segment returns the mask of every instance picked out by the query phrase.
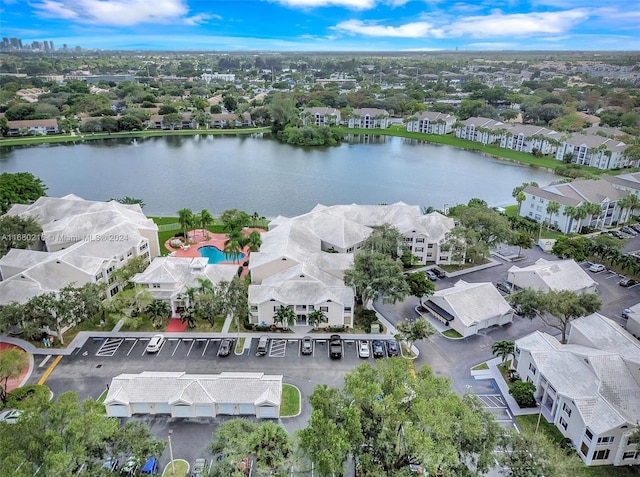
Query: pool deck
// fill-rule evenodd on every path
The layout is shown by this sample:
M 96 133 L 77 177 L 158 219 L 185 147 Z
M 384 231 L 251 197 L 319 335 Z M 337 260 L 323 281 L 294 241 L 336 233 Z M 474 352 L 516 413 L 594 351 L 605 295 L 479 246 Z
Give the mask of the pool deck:
M 187 237 L 190 245 L 182 248 L 176 248 L 171 245 L 171 239 L 167 240 L 164 245 L 166 249 L 170 251 L 170 256 L 191 258 L 202 257 L 198 250 L 202 246 L 214 246 L 223 252 L 227 235 L 225 234 L 215 233 L 201 229 L 196 229 L 188 232 Z M 250 253 L 247 246 L 240 251 L 246 256 L 239 261 L 235 261 L 220 262 L 219 265 L 233 265 L 237 266 L 248 260 Z M 257 228 L 247 228 L 243 230 L 243 235 L 247 236 L 254 230 L 263 234 L 264 230 Z M 248 268 L 243 269 L 243 276 L 248 272 Z

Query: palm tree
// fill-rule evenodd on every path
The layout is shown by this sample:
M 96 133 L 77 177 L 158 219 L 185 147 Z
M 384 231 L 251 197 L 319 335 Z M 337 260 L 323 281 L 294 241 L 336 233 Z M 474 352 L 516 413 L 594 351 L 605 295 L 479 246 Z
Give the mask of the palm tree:
M 493 355 L 502 359 L 502 363 L 505 363 L 508 359 L 514 352 L 514 341 L 510 340 L 501 340 L 493 343 L 492 347 L 492 351 Z
M 547 227 L 548 231 L 551 224 L 552 215 L 558 213 L 560 209 L 561 206 L 559 202 L 555 201 L 550 201 L 546 207 L 546 211 L 549 215 L 549 219 L 547 225 Z
M 316 329 L 320 323 L 327 323 L 328 319 L 324 311 L 320 309 L 315 309 L 307 315 L 307 320 L 309 324 L 313 326 L 314 329 Z
M 518 204 L 518 215 L 520 215 L 521 209 L 521 205 L 526 199 L 526 195 L 523 191 L 519 191 L 515 197 L 516 200 Z
M 631 193 L 626 196 L 618 202 L 619 206 L 624 209 L 629 209 L 629 211 L 627 223 L 630 223 L 633 215 L 634 210 L 640 208 L 640 198 L 636 195 Z
M 275 324 L 282 324 L 283 328 L 287 329 L 296 322 L 297 316 L 291 307 L 287 306 L 280 306 L 276 311 L 273 316 L 273 320 Z
M 213 217 L 210 212 L 206 209 L 202 209 L 198 217 L 199 219 L 200 226 L 202 227 L 203 231 L 203 236 L 205 236 L 208 225 L 213 221 Z
M 162 323 L 162 319 L 168 315 L 171 311 L 171 307 L 167 302 L 160 300 L 155 300 L 146 307 L 146 312 L 150 315 L 152 322 L 155 327 L 159 327 Z
M 187 237 L 187 229 L 191 224 L 193 220 L 193 212 L 187 208 L 183 208 L 178 211 L 178 220 L 183 229 L 183 233 L 186 240 Z
M 261 236 L 259 232 L 254 230 L 250 233 L 248 237 L 248 241 L 249 251 L 253 252 L 257 252 L 261 246 L 262 242 Z
M 211 280 L 206 278 L 202 278 L 198 277 L 196 279 L 198 283 L 198 287 L 197 290 L 199 294 L 213 293 L 214 291 L 214 286 Z
M 596 227 L 597 229 L 599 219 L 602 214 L 602 205 L 590 202 L 586 202 L 577 207 L 579 208 L 583 208 L 586 212 L 588 216 L 591 216 L 591 223 L 595 217 L 596 223 Z

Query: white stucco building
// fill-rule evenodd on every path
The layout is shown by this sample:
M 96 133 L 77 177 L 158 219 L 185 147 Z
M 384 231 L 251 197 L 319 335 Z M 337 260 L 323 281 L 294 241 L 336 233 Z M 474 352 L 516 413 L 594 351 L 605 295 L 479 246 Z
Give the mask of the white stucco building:
M 440 244 L 447 232 L 455 227 L 453 220 L 435 212 L 424 216 L 418 206 L 411 206 L 400 202 L 392 205 L 340 205 L 328 207 L 320 204 L 310 212 L 293 218 L 278 217 L 269 224 L 270 230 L 262 236 L 263 241 L 259 252 L 255 252 L 250 255 L 251 284 L 249 290 L 250 322 L 257 324 L 273 325 L 273 315 L 280 306 L 292 307 L 297 316 L 296 325 L 308 325 L 307 314 L 316 309 L 322 310 L 327 317 L 329 326 L 353 326 L 354 291 L 344 284 L 344 272 L 352 267 L 354 257 L 363 242 L 373 231 L 373 227 L 388 224 L 395 226 L 404 235 L 407 246 L 422 263 L 432 262 L 446 264 L 451 262 L 449 253 L 440 250 Z
M 81 286 L 87 283 L 107 282 L 107 296 L 112 296 L 119 291 L 120 286 L 111 274 L 135 257 L 144 256 L 147 260 L 159 256 L 159 245 L 156 224 L 144 215 L 139 205 L 124 205 L 114 201 L 109 202 L 87 201 L 71 194 L 61 198 L 42 197 L 30 205 L 15 204 L 7 214 L 34 218 L 41 226 L 43 231 L 41 239 L 33 246 L 38 250 L 25 250 L 11 249 L 0 261 L 0 306 L 13 302 L 25 303 L 32 297 L 49 292 L 57 291 L 70 284 Z
M 465 337 L 473 335 L 479 331 L 497 325 L 502 325 L 513 322 L 513 309 L 492 283 L 488 282 L 478 283 L 470 283 L 460 280 L 452 287 L 438 290 L 424 302 L 423 306 L 429 310 L 435 317 Z
M 598 313 L 572 320 L 567 344 L 563 345 L 553 336 L 537 331 L 515 341 L 515 367 L 522 380 L 532 382 L 536 387 L 536 398 L 541 403 L 544 416 L 557 427 L 564 436 L 571 439 L 581 459 L 588 465 L 640 465 L 639 452 L 635 443 L 630 443 L 629 439 L 640 421 L 640 342 L 615 323 Z
M 508 271 L 508 281 L 521 288 L 526 288 L 545 292 L 554 291 L 566 290 L 578 293 L 596 293 L 598 283 L 573 260 L 562 260 L 550 261 L 540 258 L 532 265 L 525 267 L 512 266 Z
M 260 373 L 226 372 L 215 374 L 198 375 L 181 372 L 144 372 L 137 374 L 121 374 L 112 379 L 107 395 L 104 402 L 108 417 L 130 417 L 135 414 L 168 415 L 175 418 L 212 417 L 220 415 L 248 415 L 260 418 L 279 418 L 282 393 L 282 375 L 267 375 Z
M 457 121 L 456 117 L 448 114 L 432 111 L 426 111 L 416 115 L 413 119 L 408 121 L 406 125 L 406 130 L 409 132 L 416 132 L 430 134 L 436 134 L 440 135 L 447 134 L 453 131 L 453 126 Z

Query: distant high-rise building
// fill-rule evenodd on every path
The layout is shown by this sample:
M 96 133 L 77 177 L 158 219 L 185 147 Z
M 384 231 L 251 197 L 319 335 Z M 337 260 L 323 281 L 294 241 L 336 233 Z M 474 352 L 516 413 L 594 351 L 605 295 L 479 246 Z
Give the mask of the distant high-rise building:
M 23 48 L 22 40 L 20 39 L 18 39 L 18 48 L 21 49 Z
M 50 46 L 50 50 L 55 50 L 54 43 L 53 41 L 49 41 Z
M 44 50 L 47 51 L 49 50 L 49 43 L 46 39 L 43 43 L 44 47 Z
M 63 50 L 67 50 L 68 48 L 68 46 L 65 42 L 63 45 Z
M 81 45 L 80 47 L 79 45 L 75 47 L 75 51 L 77 52 L 81 52 L 82 50 Z
M 38 50 L 42 49 L 42 43 L 38 41 L 33 41 L 31 44 L 31 48 L 34 50 Z

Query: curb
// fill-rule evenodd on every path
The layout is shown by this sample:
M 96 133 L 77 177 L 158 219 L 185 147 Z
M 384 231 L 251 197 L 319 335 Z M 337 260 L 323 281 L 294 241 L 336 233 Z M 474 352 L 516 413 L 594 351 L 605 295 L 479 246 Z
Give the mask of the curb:
M 297 414 L 293 415 L 283 416 L 279 416 L 280 419 L 285 419 L 294 418 L 300 416 L 302 412 L 302 393 L 300 389 L 296 386 L 294 384 L 288 383 L 283 383 L 283 385 L 286 384 L 294 388 L 298 391 L 299 401 L 299 409 Z
M 190 469 L 190 465 L 186 460 L 182 459 L 172 459 L 174 460 L 166 464 L 161 475 L 163 477 L 171 475 L 170 467 L 172 462 L 184 462 L 187 466 L 187 470 L 186 475 L 189 476 Z M 170 473 L 167 473 L 168 470 Z

